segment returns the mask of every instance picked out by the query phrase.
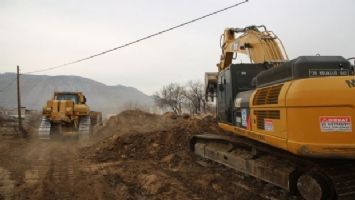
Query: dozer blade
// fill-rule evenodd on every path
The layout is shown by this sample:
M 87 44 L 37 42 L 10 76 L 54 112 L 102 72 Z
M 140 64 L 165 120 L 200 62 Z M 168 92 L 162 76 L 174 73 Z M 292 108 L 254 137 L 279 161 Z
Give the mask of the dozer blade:
M 50 135 L 51 125 L 50 121 L 45 117 L 42 117 L 42 119 L 38 130 L 39 138 L 42 139 L 50 139 Z
M 85 117 L 81 117 L 79 124 L 79 137 L 85 136 L 89 136 L 90 132 L 91 124 L 90 116 L 83 116 Z

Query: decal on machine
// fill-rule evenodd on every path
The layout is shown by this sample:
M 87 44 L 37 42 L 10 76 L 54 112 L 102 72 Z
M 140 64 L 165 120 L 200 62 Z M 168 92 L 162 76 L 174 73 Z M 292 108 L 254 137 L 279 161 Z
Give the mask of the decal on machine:
M 328 76 L 347 76 L 349 75 L 349 71 L 348 70 L 334 69 L 310 69 L 309 72 L 309 76 L 311 77 Z
M 241 123 L 243 127 L 247 127 L 247 116 L 248 118 L 247 113 L 247 109 L 241 109 Z
M 238 117 L 236 117 L 236 122 L 239 123 L 241 123 L 241 117 L 236 116 Z
M 355 79 L 350 79 L 352 80 L 345 80 L 345 81 L 349 88 L 354 88 L 355 86 Z
M 273 122 L 272 119 L 264 119 L 264 130 L 267 131 L 273 131 L 274 130 L 273 126 Z
M 320 119 L 320 128 L 321 132 L 352 132 L 352 125 L 351 116 L 320 116 L 319 121 Z

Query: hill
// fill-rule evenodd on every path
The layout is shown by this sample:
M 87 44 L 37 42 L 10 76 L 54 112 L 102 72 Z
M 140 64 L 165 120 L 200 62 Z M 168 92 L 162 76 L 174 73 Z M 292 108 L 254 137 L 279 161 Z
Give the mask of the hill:
M 96 81 L 78 76 L 58 76 L 36 75 L 21 75 L 20 83 L 21 89 L 21 100 L 22 105 L 29 109 L 40 110 L 47 100 L 52 97 L 54 91 L 82 91 L 86 95 L 88 104 L 92 110 L 101 111 L 107 114 L 110 113 L 117 113 L 125 109 L 135 107 L 143 107 L 148 109 L 153 106 L 153 99 L 135 88 L 122 85 L 110 86 L 104 84 Z M 9 108 L 13 108 L 17 106 L 16 89 L 16 74 L 12 73 L 4 73 L 0 75 L 0 101 L 0 107 Z

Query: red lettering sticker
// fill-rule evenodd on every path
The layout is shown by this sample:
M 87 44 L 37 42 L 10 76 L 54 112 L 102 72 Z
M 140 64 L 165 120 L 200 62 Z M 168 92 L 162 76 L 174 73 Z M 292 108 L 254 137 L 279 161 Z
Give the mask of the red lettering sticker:
M 264 119 L 264 130 L 267 131 L 273 131 L 274 130 L 273 125 L 273 121 L 270 119 Z
M 320 122 L 320 128 L 321 132 L 352 132 L 352 125 L 351 116 L 322 116 L 319 118 Z

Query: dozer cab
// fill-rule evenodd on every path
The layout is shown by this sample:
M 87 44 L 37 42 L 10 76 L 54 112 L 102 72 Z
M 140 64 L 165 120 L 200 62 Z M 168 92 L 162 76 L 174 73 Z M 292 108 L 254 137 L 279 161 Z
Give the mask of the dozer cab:
M 47 104 L 43 108 L 42 114 L 42 118 L 39 129 L 39 137 L 42 139 L 48 139 L 54 136 L 73 135 L 82 137 L 82 136 L 86 137 L 90 135 L 93 127 L 97 122 L 101 120 L 101 112 L 91 112 L 89 107 L 86 103 L 86 98 L 82 92 L 54 92 L 53 98 L 47 101 Z

